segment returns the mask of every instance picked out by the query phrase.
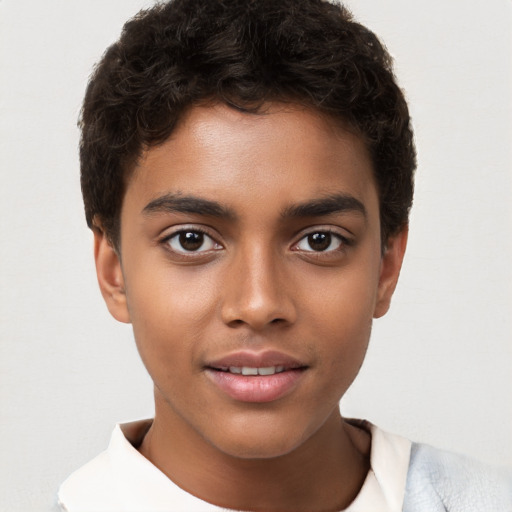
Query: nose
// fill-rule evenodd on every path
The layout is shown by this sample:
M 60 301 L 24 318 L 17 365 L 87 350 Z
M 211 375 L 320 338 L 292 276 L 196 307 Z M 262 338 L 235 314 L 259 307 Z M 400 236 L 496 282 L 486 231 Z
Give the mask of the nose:
M 247 326 L 256 331 L 260 331 L 271 325 L 289 325 L 295 323 L 297 313 L 291 290 L 291 284 L 286 274 L 285 263 L 280 256 L 275 254 L 269 247 L 261 246 L 257 247 L 241 248 L 230 263 L 227 275 L 225 279 L 221 313 L 223 322 L 231 327 Z

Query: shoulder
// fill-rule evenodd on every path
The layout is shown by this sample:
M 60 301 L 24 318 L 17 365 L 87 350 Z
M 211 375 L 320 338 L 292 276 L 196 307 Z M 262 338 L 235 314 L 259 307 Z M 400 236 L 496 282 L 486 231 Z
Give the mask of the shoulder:
M 501 468 L 494 468 L 467 457 L 436 449 L 427 445 L 413 443 L 407 480 L 404 512 L 438 512 L 464 512 L 479 511 L 510 512 L 512 508 L 512 471 Z
M 105 510 L 115 510 L 117 504 L 111 503 L 115 494 L 112 491 L 116 484 L 113 475 L 109 458 L 108 452 L 105 451 L 83 466 L 70 475 L 61 485 L 58 492 L 58 502 L 62 510 L 66 512 L 101 512 Z

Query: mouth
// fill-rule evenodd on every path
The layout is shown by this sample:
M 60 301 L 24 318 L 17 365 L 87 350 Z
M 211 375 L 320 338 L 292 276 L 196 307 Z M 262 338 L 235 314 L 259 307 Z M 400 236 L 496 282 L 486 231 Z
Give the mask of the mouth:
M 273 375 L 277 373 L 281 373 L 285 371 L 289 371 L 296 368 L 288 368 L 283 365 L 278 366 L 256 367 L 245 366 L 241 366 L 219 367 L 217 368 L 213 367 L 210 369 L 218 371 L 227 372 L 233 374 L 247 376 L 264 376 Z
M 208 378 L 220 391 L 236 401 L 245 402 L 271 402 L 289 395 L 299 384 L 309 367 L 297 360 L 281 353 L 268 351 L 263 353 L 241 352 L 229 355 L 219 360 L 207 364 L 204 369 Z

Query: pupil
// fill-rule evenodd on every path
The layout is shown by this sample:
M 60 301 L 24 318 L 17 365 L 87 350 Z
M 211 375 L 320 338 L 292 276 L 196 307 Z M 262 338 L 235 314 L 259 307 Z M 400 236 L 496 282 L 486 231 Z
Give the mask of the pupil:
M 202 246 L 204 240 L 204 236 L 202 233 L 192 232 L 184 232 L 179 235 L 179 241 L 181 246 L 185 249 L 190 251 L 194 251 L 198 249 Z
M 316 251 L 323 251 L 329 247 L 331 243 L 331 233 L 315 233 L 308 236 L 308 242 L 311 248 Z

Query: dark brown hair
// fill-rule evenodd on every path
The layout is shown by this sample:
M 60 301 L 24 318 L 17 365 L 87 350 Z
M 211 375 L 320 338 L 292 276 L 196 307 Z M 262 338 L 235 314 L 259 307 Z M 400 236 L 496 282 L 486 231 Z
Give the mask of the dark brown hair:
M 166 140 L 187 108 L 204 101 L 219 101 L 239 109 L 257 114 L 265 103 L 272 101 L 297 103 L 349 124 L 363 138 L 371 155 L 379 194 L 381 227 L 383 243 L 407 224 L 413 193 L 413 175 L 416 164 L 412 132 L 407 105 L 393 74 L 390 56 L 374 34 L 354 21 L 347 8 L 321 0 L 173 0 L 141 12 L 125 24 L 119 41 L 109 47 L 96 67 L 89 81 L 79 122 L 81 133 L 80 149 L 81 181 L 87 222 L 90 228 L 98 221 L 113 244 L 118 247 L 120 226 L 119 219 L 126 184 L 137 158 L 143 150 Z

